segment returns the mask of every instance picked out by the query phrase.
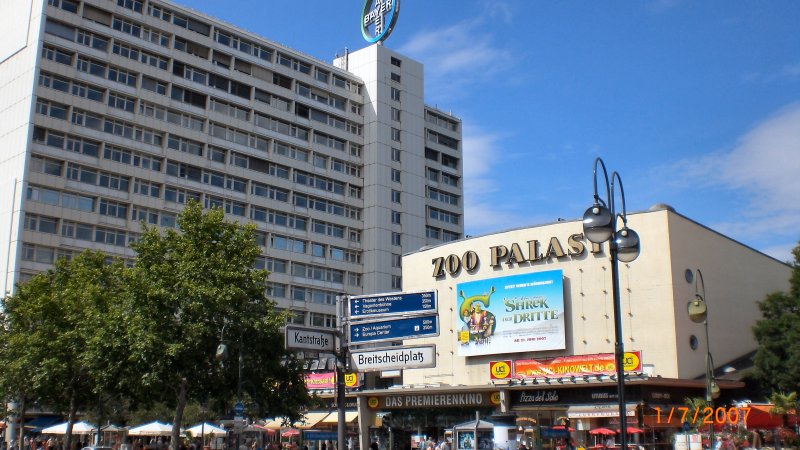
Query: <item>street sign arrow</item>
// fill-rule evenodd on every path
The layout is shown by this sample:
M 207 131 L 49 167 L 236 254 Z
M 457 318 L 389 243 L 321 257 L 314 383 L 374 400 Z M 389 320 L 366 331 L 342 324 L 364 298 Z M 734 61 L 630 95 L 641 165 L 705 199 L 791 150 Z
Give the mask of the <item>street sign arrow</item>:
M 395 318 L 377 321 L 361 322 L 351 323 L 349 327 L 350 343 L 354 344 L 393 341 L 438 336 L 439 334 L 438 314 L 429 314 L 400 318 Z
M 349 297 L 349 315 L 352 320 L 376 318 L 382 316 L 401 315 L 406 315 L 416 313 L 432 313 L 437 312 L 437 291 L 434 290 L 430 291 L 413 292 L 403 293 L 399 292 L 362 296 Z
M 335 345 L 335 334 L 331 331 L 287 325 L 285 328 L 285 345 L 286 349 L 306 350 L 311 350 L 321 352 L 334 352 L 336 348 Z

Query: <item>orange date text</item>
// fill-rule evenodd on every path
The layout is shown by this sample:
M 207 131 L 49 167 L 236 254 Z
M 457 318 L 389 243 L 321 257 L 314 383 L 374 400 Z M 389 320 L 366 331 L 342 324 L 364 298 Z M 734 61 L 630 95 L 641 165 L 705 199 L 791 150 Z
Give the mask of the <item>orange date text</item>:
M 740 408 L 732 407 L 727 408 L 723 407 L 712 407 L 708 406 L 692 410 L 688 406 L 664 408 L 663 412 L 661 407 L 655 407 L 657 420 L 657 423 L 671 423 L 675 419 L 682 423 L 699 423 L 700 425 L 711 424 L 736 424 L 742 421 L 746 421 L 750 411 L 750 407 L 744 407 Z

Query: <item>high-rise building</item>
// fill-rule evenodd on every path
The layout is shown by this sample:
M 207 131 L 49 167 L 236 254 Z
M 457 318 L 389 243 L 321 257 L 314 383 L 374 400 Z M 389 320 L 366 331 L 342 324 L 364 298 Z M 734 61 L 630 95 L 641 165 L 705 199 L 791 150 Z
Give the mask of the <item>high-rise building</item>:
M 197 12 L 168 2 L 147 0 L 18 0 L 0 5 L 4 37 L 0 45 L 0 247 L 4 292 L 12 292 L 14 284 L 52 266 L 55 260 L 89 248 L 127 259 L 135 257 L 128 244 L 138 238 L 142 223 L 171 228 L 183 205 L 193 198 L 208 208 L 221 207 L 230 219 L 258 224 L 258 240 L 264 251 L 257 264 L 270 271 L 271 296 L 280 307 L 296 311 L 296 324 L 335 327 L 335 297 L 341 293 L 362 294 L 401 289 L 401 255 L 427 245 L 463 237 L 462 139 L 460 119 L 424 104 L 423 65 L 378 44 L 345 55 L 329 64 Z

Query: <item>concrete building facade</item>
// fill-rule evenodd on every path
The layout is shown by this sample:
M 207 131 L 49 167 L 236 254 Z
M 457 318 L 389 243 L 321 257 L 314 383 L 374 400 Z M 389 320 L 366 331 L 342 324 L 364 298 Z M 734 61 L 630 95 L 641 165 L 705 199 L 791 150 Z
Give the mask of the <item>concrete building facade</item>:
M 56 259 L 90 248 L 130 260 L 135 256 L 127 243 L 136 240 L 142 223 L 171 228 L 184 203 L 194 198 L 208 208 L 222 207 L 231 220 L 256 222 L 264 254 L 257 264 L 269 270 L 271 293 L 279 307 L 295 311 L 295 323 L 334 328 L 336 295 L 394 291 L 402 287 L 401 255 L 425 245 L 463 238 L 462 140 L 460 119 L 424 104 L 423 64 L 376 44 L 326 63 L 174 3 L 149 0 L 22 0 L 0 4 L 6 37 L 0 48 L 0 214 L 3 292 L 13 292 L 14 284 L 51 267 Z
M 405 340 L 404 345 L 435 345 L 435 367 L 404 370 L 402 386 L 357 392 L 362 443 L 373 439 L 405 445 L 420 433 L 437 437 L 458 422 L 493 415 L 510 421 L 509 429 L 520 432 L 512 441 L 538 445 L 548 436 L 539 427 L 559 426 L 570 418 L 574 438 L 583 445 L 591 445 L 590 428 L 618 426 L 619 411 L 614 360 L 614 318 L 611 270 L 607 244 L 593 244 L 584 237 L 581 221 L 562 221 L 509 230 L 419 249 L 403 256 L 404 292 L 437 291 L 439 336 Z M 761 316 L 756 303 L 772 292 L 788 290 L 791 267 L 685 217 L 666 205 L 656 205 L 648 211 L 628 214 L 628 225 L 641 236 L 641 254 L 632 262 L 619 264 L 622 333 L 626 357 L 626 411 L 628 425 L 648 430 L 638 442 L 668 445 L 670 434 L 683 425 L 667 413 L 683 406 L 685 397 L 706 397 L 706 348 L 713 356 L 715 378 L 723 393 L 712 412 L 743 418 L 743 413 L 730 410 L 741 403 L 742 360 L 750 358 L 758 346 L 750 329 Z M 697 270 L 702 273 L 708 310 L 708 342 L 703 325 L 691 321 L 686 307 L 700 289 Z

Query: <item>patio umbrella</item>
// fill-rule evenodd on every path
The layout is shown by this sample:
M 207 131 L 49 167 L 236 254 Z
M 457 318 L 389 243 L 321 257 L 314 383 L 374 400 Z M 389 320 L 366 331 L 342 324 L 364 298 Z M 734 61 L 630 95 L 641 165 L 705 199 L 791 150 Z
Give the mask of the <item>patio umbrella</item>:
M 199 436 L 202 432 L 204 436 L 223 437 L 227 435 L 227 430 L 213 425 L 209 423 L 195 425 L 185 431 L 194 437 Z
M 72 431 L 73 434 L 82 435 L 89 434 L 93 433 L 96 429 L 96 427 L 88 423 L 80 421 L 73 424 Z M 42 429 L 41 432 L 43 434 L 50 434 L 65 435 L 66 433 L 68 422 L 55 425 Z
M 284 431 L 281 434 L 282 437 L 293 437 L 298 436 L 300 435 L 300 431 L 296 429 L 288 429 Z
M 627 433 L 625 434 L 640 434 L 645 432 L 641 429 L 635 427 L 629 426 L 627 426 Z M 619 432 L 619 430 L 616 431 Z
M 617 434 L 617 432 L 613 430 L 606 428 L 598 428 L 590 430 L 589 429 L 589 434 L 592 435 L 604 435 L 604 436 Z
M 172 430 L 172 425 L 156 421 L 154 422 L 131 428 L 128 430 L 128 434 L 134 436 L 167 436 L 171 434 Z

